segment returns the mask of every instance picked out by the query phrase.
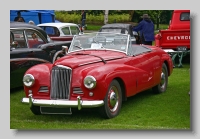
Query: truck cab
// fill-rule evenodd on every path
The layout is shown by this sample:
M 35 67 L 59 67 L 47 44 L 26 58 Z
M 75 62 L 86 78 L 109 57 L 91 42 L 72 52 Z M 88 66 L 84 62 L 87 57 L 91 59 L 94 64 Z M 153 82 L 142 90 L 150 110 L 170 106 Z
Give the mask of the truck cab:
M 181 62 L 183 57 L 190 53 L 190 10 L 174 10 L 172 14 L 172 17 L 169 23 L 168 29 L 164 30 L 159 30 L 159 31 L 155 36 L 155 46 L 159 47 L 163 49 L 171 55 L 172 55 L 173 60 L 175 60 L 175 58 L 178 54 L 179 58 L 179 67 L 183 66 Z

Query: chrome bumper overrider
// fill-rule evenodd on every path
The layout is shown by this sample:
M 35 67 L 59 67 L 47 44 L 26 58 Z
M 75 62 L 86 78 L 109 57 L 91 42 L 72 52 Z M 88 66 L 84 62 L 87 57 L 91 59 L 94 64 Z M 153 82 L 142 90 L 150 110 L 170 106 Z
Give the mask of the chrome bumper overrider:
M 22 98 L 21 102 L 24 103 L 30 104 L 29 105 L 30 107 L 35 106 L 42 106 L 59 107 L 74 107 L 72 108 L 77 107 L 80 111 L 81 109 L 82 108 L 90 108 L 102 106 L 104 103 L 104 101 L 103 100 L 93 101 L 85 101 L 81 100 L 81 97 L 79 96 L 78 95 L 77 100 L 49 100 L 37 99 L 33 99 L 32 94 L 31 95 L 30 93 L 29 98 Z

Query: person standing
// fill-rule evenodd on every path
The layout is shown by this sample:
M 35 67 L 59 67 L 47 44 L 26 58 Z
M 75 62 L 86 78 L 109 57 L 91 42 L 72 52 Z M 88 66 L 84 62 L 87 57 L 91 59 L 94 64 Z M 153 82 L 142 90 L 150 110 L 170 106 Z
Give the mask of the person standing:
M 25 22 L 24 18 L 22 17 L 20 12 L 17 12 L 17 17 L 15 17 L 14 21 L 21 22 Z
M 82 10 L 81 17 L 82 27 L 86 26 L 85 25 L 86 18 L 86 14 L 85 10 Z
M 143 14 L 142 18 L 144 19 L 140 22 L 139 23 L 137 26 L 133 27 L 133 31 L 139 32 L 142 44 L 148 45 L 152 45 L 152 43 L 155 39 L 154 34 L 154 23 L 153 23 L 148 15 L 149 14 Z

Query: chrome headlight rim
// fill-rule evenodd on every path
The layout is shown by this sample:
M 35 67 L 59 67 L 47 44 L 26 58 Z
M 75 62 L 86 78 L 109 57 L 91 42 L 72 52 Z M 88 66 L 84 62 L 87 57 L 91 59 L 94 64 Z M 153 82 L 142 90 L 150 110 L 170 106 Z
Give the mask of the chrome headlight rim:
M 26 74 L 25 76 L 24 74 L 23 81 L 24 86 L 28 87 L 32 87 L 34 85 L 35 81 L 35 79 L 33 75 L 31 74 Z
M 84 86 L 88 89 L 94 89 L 95 88 L 97 83 L 95 77 L 94 77 L 90 75 L 89 75 L 85 77 L 84 80 Z

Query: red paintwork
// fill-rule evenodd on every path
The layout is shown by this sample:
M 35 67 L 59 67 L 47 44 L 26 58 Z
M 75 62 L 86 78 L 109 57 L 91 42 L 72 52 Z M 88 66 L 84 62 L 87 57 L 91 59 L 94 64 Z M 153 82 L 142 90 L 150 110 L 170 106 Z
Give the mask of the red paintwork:
M 73 38 L 73 36 L 50 36 L 51 40 L 56 41 L 71 41 Z
M 171 75 L 173 69 L 173 65 L 170 56 L 161 49 L 157 47 L 152 46 L 152 52 L 133 57 L 132 56 L 128 56 L 123 53 L 114 51 L 106 50 L 93 50 L 77 51 L 80 53 L 86 53 L 94 55 L 100 56 L 106 60 L 106 64 L 102 62 L 100 58 L 89 55 L 76 55 L 75 56 L 76 52 L 71 53 L 59 59 L 53 64 L 43 64 L 37 65 L 29 69 L 25 74 L 29 73 L 33 75 L 36 80 L 34 85 L 30 88 L 24 87 L 25 92 L 27 98 L 29 89 L 33 90 L 33 95 L 35 99 L 50 99 L 50 93 L 39 93 L 38 91 L 40 86 L 48 86 L 50 91 L 50 74 L 51 70 L 54 65 L 63 65 L 72 68 L 72 80 L 71 85 L 70 100 L 77 100 L 77 95 L 72 93 L 73 87 L 80 87 L 85 94 L 81 95 L 82 100 L 103 100 L 107 91 L 109 85 L 111 81 L 115 78 L 122 81 L 124 88 L 123 92 L 125 93 L 126 97 L 132 96 L 142 91 L 150 88 L 158 84 L 160 81 L 161 70 L 163 62 L 165 62 L 168 68 L 169 76 Z M 84 76 L 91 75 L 95 77 L 97 81 L 97 85 L 95 89 L 89 90 L 83 86 L 83 82 Z M 94 96 L 89 96 L 89 92 L 94 92 Z M 93 62 L 89 64 L 89 62 Z
M 180 18 L 181 13 L 188 12 L 190 12 L 190 10 L 174 10 L 172 16 L 172 18 L 170 22 L 169 27 L 167 30 L 159 30 L 159 33 L 155 35 L 155 45 L 162 48 L 163 49 L 172 49 L 176 50 L 178 46 L 186 46 L 189 51 L 190 49 L 190 21 L 181 21 Z

